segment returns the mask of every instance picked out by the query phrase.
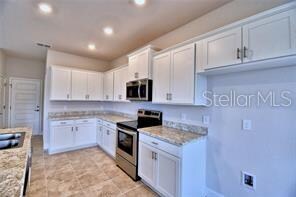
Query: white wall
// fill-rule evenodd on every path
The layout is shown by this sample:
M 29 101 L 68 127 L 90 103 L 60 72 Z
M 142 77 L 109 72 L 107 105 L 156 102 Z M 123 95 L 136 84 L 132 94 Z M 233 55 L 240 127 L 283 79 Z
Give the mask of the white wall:
M 6 57 L 3 49 L 0 48 L 0 76 L 4 76 L 5 72 L 4 74 L 5 70 L 5 65 Z
M 186 114 L 188 119 L 186 122 L 201 125 L 203 115 L 210 115 L 211 119 L 209 130 L 207 148 L 207 187 L 222 194 L 226 197 L 296 197 L 296 156 L 295 152 L 296 148 L 296 124 L 295 120 L 296 104 L 296 67 L 285 68 L 229 74 L 225 75 L 213 76 L 208 79 L 209 85 L 209 89 L 217 93 L 221 93 L 228 94 L 230 90 L 236 90 L 240 93 L 252 94 L 258 91 L 266 92 L 270 90 L 276 91 L 287 90 L 292 91 L 293 105 L 287 108 L 276 108 L 265 105 L 258 107 L 245 108 L 241 107 L 213 107 L 207 108 L 203 107 L 160 105 L 156 105 L 149 103 L 104 103 L 104 109 L 113 110 L 135 114 L 137 109 L 141 108 L 159 110 L 163 112 L 164 119 L 168 120 L 181 121 L 181 113 Z M 242 187 L 240 180 L 240 173 L 242 170 L 248 172 L 257 176 L 257 188 L 255 192 L 246 188 Z M 250 131 L 242 131 L 242 119 L 247 119 L 252 120 L 253 129 Z
M 48 135 L 48 120 L 47 122 L 49 112 L 60 111 L 86 110 L 90 110 L 101 109 L 101 102 L 81 102 L 77 101 L 69 102 L 60 102 L 62 101 L 56 102 L 49 100 L 50 93 L 49 84 L 50 86 L 49 68 L 51 65 L 55 65 L 71 67 L 102 72 L 109 68 L 109 62 L 99 60 L 70 54 L 52 50 L 48 50 L 46 64 L 45 88 L 44 95 L 44 106 L 43 135 L 45 148 L 47 148 L 49 136 Z
M 45 69 L 45 63 L 44 61 L 28 59 L 18 57 L 8 56 L 6 58 L 6 66 L 5 64 L 6 70 L 6 76 L 7 78 L 11 77 L 28 78 L 39 79 L 43 80 L 44 79 Z

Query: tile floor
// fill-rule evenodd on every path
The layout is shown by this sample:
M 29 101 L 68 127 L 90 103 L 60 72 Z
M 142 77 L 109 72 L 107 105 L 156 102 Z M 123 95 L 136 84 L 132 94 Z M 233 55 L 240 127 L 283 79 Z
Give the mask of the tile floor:
M 116 166 L 115 162 L 100 149 L 98 147 L 94 147 L 70 152 L 52 155 L 44 154 L 42 148 L 43 146 L 41 137 L 33 137 L 32 140 L 33 149 L 31 182 L 28 193 L 28 197 L 62 197 L 66 196 L 89 197 L 95 196 L 106 197 L 120 196 L 121 197 L 147 197 L 158 196 L 142 183 L 140 181 L 135 182 L 131 179 L 120 169 Z

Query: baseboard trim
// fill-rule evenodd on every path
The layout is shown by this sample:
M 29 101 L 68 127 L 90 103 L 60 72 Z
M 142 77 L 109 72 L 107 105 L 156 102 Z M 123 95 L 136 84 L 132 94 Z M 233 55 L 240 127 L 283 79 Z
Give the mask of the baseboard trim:
M 225 196 L 209 188 L 206 188 L 206 197 L 223 197 Z
M 48 152 L 48 154 L 51 154 L 49 155 L 54 154 L 61 153 L 71 151 L 77 150 L 81 149 L 86 148 L 97 146 L 97 144 L 95 143 L 91 144 L 84 145 L 80 146 L 77 146 L 69 148 L 54 149 L 50 149 L 49 147 Z

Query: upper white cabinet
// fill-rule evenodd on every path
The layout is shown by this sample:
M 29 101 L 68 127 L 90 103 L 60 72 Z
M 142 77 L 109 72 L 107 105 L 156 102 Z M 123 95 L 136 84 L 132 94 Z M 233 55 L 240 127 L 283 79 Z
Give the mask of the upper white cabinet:
M 114 73 L 113 71 L 109 71 L 109 72 L 104 73 L 104 80 L 103 84 L 104 88 L 103 87 L 104 91 L 104 100 L 107 101 L 113 101 L 114 82 Z
M 101 73 L 89 72 L 87 76 L 87 89 L 88 95 L 87 100 L 95 101 L 98 100 L 103 100 L 103 74 Z
M 206 69 L 223 66 L 241 63 L 241 38 L 242 32 L 241 27 L 233 29 L 215 35 L 207 38 L 203 40 L 203 65 L 204 69 Z
M 51 76 L 50 78 L 51 84 L 50 91 L 51 89 L 50 96 L 50 100 L 70 100 L 71 98 L 71 70 L 68 69 L 63 67 L 53 66 L 51 68 Z
M 88 83 L 87 76 L 87 72 L 78 70 L 72 70 L 72 100 L 87 100 L 87 93 L 88 95 L 87 88 Z
M 151 73 L 152 59 L 152 55 L 154 52 L 154 50 L 152 46 L 148 46 L 135 52 L 129 55 L 128 56 L 128 81 L 130 81 L 142 79 L 147 79 L 147 78 L 151 79 L 152 75 Z
M 126 84 L 128 77 L 128 67 L 126 66 L 124 67 L 123 67 L 114 71 L 114 101 L 126 101 Z
M 204 105 L 206 102 L 199 100 L 201 101 L 195 99 L 196 95 L 196 87 L 201 88 L 201 85 L 205 86 L 202 90 L 206 89 L 206 83 L 198 84 L 196 80 L 195 69 L 195 44 L 191 44 L 184 46 L 162 54 L 158 55 L 153 58 L 153 102 L 158 103 L 190 104 L 200 105 Z
M 79 70 L 63 67 L 55 66 L 51 66 L 51 93 L 50 100 L 68 100 L 85 101 L 83 100 L 90 101 L 98 101 L 103 99 L 103 77 L 102 73 L 94 72 L 93 71 Z
M 171 86 L 171 52 L 166 52 L 153 58 L 153 102 L 160 103 L 167 103 L 169 100 L 169 95 L 171 91 L 170 84 Z
M 197 43 L 197 47 L 196 56 L 199 57 L 196 65 L 197 69 L 197 72 L 202 72 L 212 70 L 215 68 L 247 63 L 253 63 L 260 60 L 265 60 L 287 56 L 294 55 L 296 54 L 296 9 L 293 9 L 272 15 L 270 10 L 267 17 L 264 17 L 262 13 L 256 20 L 256 16 L 250 19 L 250 21 L 246 20 L 242 23 L 242 25 L 223 32 L 215 34 L 202 40 Z M 261 68 L 260 65 L 253 66 L 249 68 L 252 69 Z M 261 65 L 267 67 L 268 65 L 266 65 L 261 61 Z M 271 68 L 273 63 L 268 63 Z M 241 68 L 237 70 L 249 70 Z M 231 69 L 232 67 L 227 68 Z
M 296 53 L 296 9 L 289 11 L 259 20 L 243 26 L 243 61 L 246 62 L 259 60 L 289 55 Z
M 171 93 L 168 99 L 174 103 L 191 104 L 195 103 L 194 102 L 194 92 L 195 62 L 195 44 L 190 44 L 176 49 L 172 51 L 171 56 L 172 54 L 171 75 Z

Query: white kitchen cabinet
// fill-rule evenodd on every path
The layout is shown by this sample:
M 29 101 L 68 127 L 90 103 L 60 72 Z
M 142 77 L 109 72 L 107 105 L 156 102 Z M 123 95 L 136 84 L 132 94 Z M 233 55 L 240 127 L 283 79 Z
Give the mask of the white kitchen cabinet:
M 153 102 L 160 103 L 167 103 L 168 101 L 168 97 L 171 91 L 170 87 L 171 79 L 171 52 L 166 52 L 153 58 L 153 98 Z
M 240 27 L 229 30 L 223 32 L 209 37 L 203 40 L 203 68 L 206 69 L 230 65 L 242 63 L 241 51 L 242 39 L 242 29 L 243 28 Z
M 102 147 L 103 135 L 103 129 L 102 120 L 98 119 L 97 122 L 97 144 L 101 147 Z
M 126 101 L 126 83 L 128 79 L 128 67 L 126 66 L 121 68 L 120 68 L 114 71 L 114 101 Z
M 197 77 L 195 73 L 195 44 L 191 44 L 184 46 L 162 54 L 158 55 L 153 58 L 153 102 L 156 103 L 182 104 L 189 105 L 205 105 L 206 102 L 202 98 L 203 91 L 205 91 L 207 86 L 206 81 L 206 77 Z M 201 83 L 201 79 L 204 81 Z
M 104 73 L 104 84 L 103 82 L 104 89 L 103 87 L 104 91 L 104 100 L 107 101 L 113 101 L 114 87 L 114 73 L 113 71 L 109 71 L 109 72 Z
M 94 119 L 90 120 L 88 119 L 84 119 L 86 120 L 78 120 L 76 121 L 75 132 L 75 145 L 77 146 L 81 146 L 89 144 L 95 144 L 96 142 L 96 123 Z
M 87 100 L 88 90 L 87 92 L 88 82 L 88 73 L 84 71 L 76 70 L 72 70 L 72 99 L 70 100 Z
M 174 103 L 189 104 L 193 104 L 194 102 L 194 91 L 195 63 L 195 44 L 190 44 L 183 47 L 178 48 L 172 51 L 171 78 L 171 94 L 169 100 L 170 100 Z
M 56 66 L 52 66 L 51 69 L 51 80 L 50 78 L 51 83 L 50 86 L 51 84 L 50 91 L 51 89 L 50 96 L 50 100 L 70 100 L 71 98 L 71 70 L 67 69 L 67 68 Z
M 73 125 L 59 125 L 61 126 L 56 126 L 52 127 L 51 131 L 50 148 L 50 149 L 57 150 L 62 149 L 66 149 L 70 148 L 74 146 L 74 130 Z
M 79 120 L 50 121 L 50 137 L 49 154 L 52 154 L 87 147 L 96 145 L 96 123 L 95 119 L 83 119 Z
M 151 66 L 152 68 L 152 54 L 155 52 L 154 47 L 153 47 L 149 45 L 149 46 L 143 48 L 129 55 L 128 56 L 129 61 L 128 70 L 128 81 L 131 81 L 143 79 L 150 79 L 152 78 L 151 74 L 152 76 L 151 70 L 152 72 Z
M 152 147 L 144 143 L 140 142 L 139 143 L 139 158 L 138 163 L 139 161 L 138 171 L 138 175 L 143 179 L 150 185 L 154 185 L 156 178 L 156 164 L 154 159 L 154 155 L 155 149 Z
M 156 178 L 156 182 L 155 186 L 158 191 L 166 196 L 171 196 L 171 197 L 175 196 L 179 196 L 180 182 L 180 159 L 165 152 L 160 150 L 158 150 L 156 154 L 155 152 L 156 167 L 157 171 Z
M 103 133 L 102 148 L 109 154 L 113 157 L 117 156 L 116 155 L 116 131 L 108 127 L 104 126 L 103 127 Z
M 247 62 L 265 59 L 296 54 L 296 9 L 288 11 L 282 13 L 265 18 L 256 21 L 243 26 L 243 61 Z
M 144 183 L 146 183 L 164 196 L 177 197 L 181 196 L 185 197 L 190 196 L 205 196 L 204 186 L 205 188 L 205 169 L 206 143 L 205 139 L 200 139 L 190 143 L 180 146 L 174 145 L 141 133 L 139 135 L 139 160 L 138 173 Z
M 87 83 L 87 100 L 94 101 L 104 100 L 103 99 L 103 74 L 101 73 L 92 72 L 88 72 Z

